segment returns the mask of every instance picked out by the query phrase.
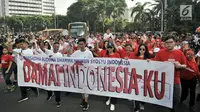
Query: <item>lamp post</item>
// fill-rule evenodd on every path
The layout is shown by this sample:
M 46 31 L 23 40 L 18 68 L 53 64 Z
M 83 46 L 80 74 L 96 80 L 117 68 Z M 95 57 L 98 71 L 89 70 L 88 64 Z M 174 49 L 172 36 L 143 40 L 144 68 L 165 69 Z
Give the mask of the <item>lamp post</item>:
M 161 31 L 165 31 L 166 29 L 166 23 L 164 17 L 165 11 L 167 8 L 167 0 L 164 0 L 164 3 L 163 0 L 159 0 L 161 5 Z

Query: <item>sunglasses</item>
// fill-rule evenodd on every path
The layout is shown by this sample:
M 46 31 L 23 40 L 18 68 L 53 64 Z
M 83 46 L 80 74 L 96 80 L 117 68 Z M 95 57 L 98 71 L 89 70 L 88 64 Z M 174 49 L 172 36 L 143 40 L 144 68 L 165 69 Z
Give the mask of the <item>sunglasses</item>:
M 110 46 L 108 47 L 106 48 L 114 48 Z
M 144 51 L 146 50 L 143 48 L 138 49 L 141 51 L 141 50 Z

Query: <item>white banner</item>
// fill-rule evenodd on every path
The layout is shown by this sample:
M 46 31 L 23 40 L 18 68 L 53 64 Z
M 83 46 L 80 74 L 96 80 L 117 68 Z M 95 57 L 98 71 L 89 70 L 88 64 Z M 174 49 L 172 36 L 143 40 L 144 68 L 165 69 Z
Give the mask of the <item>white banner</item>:
M 47 57 L 29 56 L 23 57 L 19 56 L 17 65 L 18 67 L 18 82 L 19 86 L 38 87 L 46 90 L 59 91 L 64 91 L 80 93 L 84 93 L 103 96 L 107 96 L 120 98 L 136 100 L 155 104 L 171 108 L 172 107 L 173 95 L 174 71 L 174 66 L 172 63 L 154 62 L 155 61 L 148 62 L 144 60 L 125 60 L 121 59 L 99 58 L 90 59 L 68 58 L 53 58 Z

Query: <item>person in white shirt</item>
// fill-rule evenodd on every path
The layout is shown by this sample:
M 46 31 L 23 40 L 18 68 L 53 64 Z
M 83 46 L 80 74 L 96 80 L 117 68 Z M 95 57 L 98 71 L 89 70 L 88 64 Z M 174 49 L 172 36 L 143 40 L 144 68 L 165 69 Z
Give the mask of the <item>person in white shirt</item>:
M 41 42 L 41 46 L 40 47 L 43 52 L 46 52 L 44 53 L 50 57 L 63 57 L 63 56 L 59 51 L 58 53 L 59 49 L 59 43 L 57 42 L 56 41 L 53 45 L 53 52 L 52 50 L 48 50 L 43 47 L 44 43 L 45 42 Z M 54 94 L 55 92 L 55 95 L 56 107 L 60 107 L 61 105 L 61 100 L 60 96 L 61 92 L 59 91 L 54 91 L 54 93 L 51 91 L 47 91 L 48 95 L 46 100 L 49 101 L 50 101 Z
M 39 92 L 37 88 L 31 87 L 20 87 L 21 93 L 21 97 L 18 101 L 19 103 L 24 101 L 28 100 L 28 95 L 27 90 L 28 88 L 32 89 L 36 96 L 37 98 L 39 96 Z M 20 55 L 24 56 L 22 55 L 33 55 L 33 51 L 32 50 L 28 48 L 29 43 L 28 42 L 24 40 L 20 40 L 20 42 L 22 45 L 22 50 L 20 54 Z
M 110 30 L 109 27 L 106 31 L 105 35 L 104 33 L 104 38 L 102 39 L 107 40 L 110 38 L 114 39 L 113 35 L 112 34 L 111 32 L 110 34 Z
M 79 50 L 76 51 L 70 56 L 73 57 L 85 58 L 89 59 L 93 58 L 93 55 L 91 51 L 87 49 L 86 49 L 85 45 L 86 47 L 86 39 L 84 38 L 79 38 L 78 40 L 78 44 Z M 89 107 L 88 100 L 89 95 L 87 94 L 83 94 L 83 99 L 80 105 L 84 111 L 88 110 Z
M 14 59 L 13 64 L 12 62 L 12 67 L 14 74 L 14 79 L 13 84 L 17 84 L 17 66 L 16 62 L 17 64 L 17 60 L 16 56 L 21 53 L 22 49 L 20 47 L 20 41 L 21 40 L 17 39 L 16 38 L 15 43 L 16 48 L 14 49 L 13 50 L 12 55 Z

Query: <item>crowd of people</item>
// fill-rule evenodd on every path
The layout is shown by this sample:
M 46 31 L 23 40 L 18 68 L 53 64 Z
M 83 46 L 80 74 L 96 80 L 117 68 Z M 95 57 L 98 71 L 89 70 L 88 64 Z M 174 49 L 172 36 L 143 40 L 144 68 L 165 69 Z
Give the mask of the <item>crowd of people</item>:
M 1 58 L 1 66 L 3 77 L 7 86 L 4 92 L 12 92 L 15 90 L 17 82 L 17 64 L 16 55 L 38 55 L 54 57 L 69 57 L 92 58 L 121 58 L 129 60 L 129 59 L 166 62 L 166 61 L 174 63 L 175 68 L 174 79 L 174 88 L 173 105 L 173 109 L 170 109 L 171 112 L 175 112 L 176 104 L 182 103 L 190 94 L 189 108 L 191 112 L 195 112 L 195 100 L 200 101 L 200 93 L 198 93 L 196 99 L 196 87 L 197 83 L 200 79 L 199 66 L 200 68 L 200 54 L 199 50 L 200 46 L 200 39 L 198 38 L 198 34 L 192 35 L 179 35 L 181 36 L 173 35 L 150 34 L 140 33 L 126 33 L 122 36 L 118 35 L 112 35 L 109 28 L 104 35 L 97 33 L 91 33 L 91 35 L 87 37 L 83 37 L 71 38 L 68 36 L 60 37 L 51 35 L 49 36 L 42 36 L 30 34 L 26 34 L 20 35 L 13 37 L 9 37 L 5 40 L 1 40 L 0 50 Z M 39 96 L 39 92 L 37 88 L 31 87 L 20 87 L 21 93 L 21 97 L 18 102 L 22 102 L 28 100 L 28 94 L 27 92 L 30 88 L 35 94 L 37 98 Z M 61 100 L 60 91 L 47 91 L 47 100 L 50 101 L 55 94 L 56 107 L 61 107 Z M 82 94 L 83 98 L 80 105 L 84 111 L 88 110 L 89 106 L 88 100 L 89 96 L 88 94 Z M 106 98 L 106 105 L 110 105 L 110 110 L 113 111 L 115 110 L 115 105 L 117 102 L 117 98 Z M 134 111 L 137 112 L 144 109 L 144 102 L 135 101 L 134 106 Z M 14 72 L 14 81 L 11 81 L 10 77 Z

